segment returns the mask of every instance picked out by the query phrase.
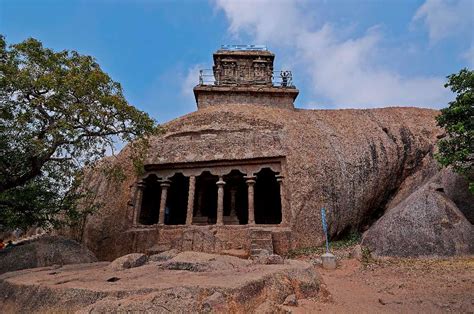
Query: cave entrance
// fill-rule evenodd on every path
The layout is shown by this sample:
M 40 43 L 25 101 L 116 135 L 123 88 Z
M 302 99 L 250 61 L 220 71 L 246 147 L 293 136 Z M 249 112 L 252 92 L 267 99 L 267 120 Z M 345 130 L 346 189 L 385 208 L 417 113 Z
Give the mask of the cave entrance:
M 202 224 L 215 224 L 217 216 L 217 186 L 218 176 L 212 174 L 208 171 L 204 171 L 202 174 L 196 177 L 195 198 L 193 216 L 193 224 L 199 225 Z
M 177 173 L 170 178 L 170 186 L 168 190 L 168 194 L 167 199 L 165 210 L 165 218 L 164 223 L 167 225 L 181 225 L 186 223 L 187 203 L 187 198 L 189 186 L 189 178 L 180 173 Z
M 224 191 L 224 224 L 229 225 L 247 224 L 248 218 L 248 198 L 247 185 L 243 173 L 238 170 L 233 170 L 228 174 L 223 177 L 225 182 Z
M 282 219 L 282 211 L 281 204 L 280 187 L 276 177 L 277 173 L 268 168 L 264 168 L 256 174 L 255 193 L 255 224 L 280 224 Z
M 142 202 L 139 219 L 139 223 L 145 225 L 150 225 L 157 224 L 159 219 L 159 210 L 161 194 L 161 191 L 159 179 L 156 175 L 153 174 L 144 179 L 145 186 L 143 192 Z

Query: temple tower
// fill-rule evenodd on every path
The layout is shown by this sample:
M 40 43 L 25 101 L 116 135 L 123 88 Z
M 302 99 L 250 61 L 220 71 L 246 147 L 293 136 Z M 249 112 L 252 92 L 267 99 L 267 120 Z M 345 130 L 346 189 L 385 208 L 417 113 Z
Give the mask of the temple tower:
M 212 70 L 200 70 L 199 84 L 193 89 L 198 109 L 216 105 L 236 105 L 247 104 L 269 106 L 292 109 L 296 98 L 299 92 L 292 83 L 292 71 L 275 71 L 273 67 L 275 55 L 264 46 L 256 45 L 224 45 L 213 54 L 214 64 Z

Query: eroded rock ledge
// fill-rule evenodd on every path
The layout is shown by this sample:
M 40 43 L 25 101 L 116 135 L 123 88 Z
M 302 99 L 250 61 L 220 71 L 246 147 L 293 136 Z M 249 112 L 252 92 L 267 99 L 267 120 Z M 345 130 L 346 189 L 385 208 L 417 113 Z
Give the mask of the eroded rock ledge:
M 40 268 L 7 273 L 0 277 L 0 312 L 71 312 L 90 313 L 115 311 L 122 312 L 179 312 L 194 311 L 241 312 L 258 311 L 261 306 L 275 310 L 293 293 L 297 299 L 316 296 L 319 290 L 320 278 L 311 265 L 301 261 L 287 260 L 284 264 L 274 265 L 262 265 L 234 257 L 192 252 L 183 252 L 169 260 L 161 262 L 149 262 L 143 266 L 116 271 L 111 268 L 107 262 Z M 171 270 L 165 266 L 172 263 L 199 264 L 199 271 L 187 270 Z

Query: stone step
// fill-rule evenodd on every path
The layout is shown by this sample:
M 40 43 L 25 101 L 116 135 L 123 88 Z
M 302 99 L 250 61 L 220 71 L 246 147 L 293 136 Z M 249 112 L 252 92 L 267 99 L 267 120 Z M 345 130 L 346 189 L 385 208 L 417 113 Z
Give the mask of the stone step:
M 262 249 L 266 250 L 271 253 L 273 253 L 273 246 L 269 245 L 265 245 L 263 246 L 261 245 L 251 244 L 250 249 Z
M 250 251 L 250 255 L 253 256 L 268 256 L 272 254 L 268 251 L 264 249 L 251 249 Z
M 250 238 L 253 239 L 266 239 L 271 240 L 272 238 L 272 233 L 271 231 L 261 230 L 251 230 L 250 233 Z
M 268 250 L 271 253 L 273 253 L 273 245 L 272 240 L 262 239 L 253 239 L 255 240 L 251 240 L 251 249 L 264 249 Z

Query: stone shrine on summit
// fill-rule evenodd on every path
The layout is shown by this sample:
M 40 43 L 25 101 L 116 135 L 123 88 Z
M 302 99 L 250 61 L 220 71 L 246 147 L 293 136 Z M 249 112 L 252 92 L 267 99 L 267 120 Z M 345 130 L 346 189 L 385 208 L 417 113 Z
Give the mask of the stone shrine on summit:
M 294 101 L 299 93 L 292 83 L 292 73 L 288 71 L 275 71 L 273 66 L 275 55 L 262 46 L 223 46 L 213 54 L 214 64 L 212 70 L 200 70 L 199 85 L 194 88 L 194 93 L 198 109 L 214 105 L 227 104 L 231 105 L 248 104 L 280 107 L 281 108 L 294 108 Z

